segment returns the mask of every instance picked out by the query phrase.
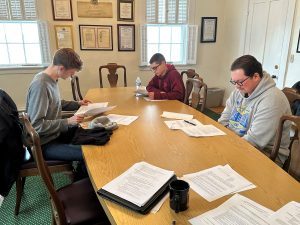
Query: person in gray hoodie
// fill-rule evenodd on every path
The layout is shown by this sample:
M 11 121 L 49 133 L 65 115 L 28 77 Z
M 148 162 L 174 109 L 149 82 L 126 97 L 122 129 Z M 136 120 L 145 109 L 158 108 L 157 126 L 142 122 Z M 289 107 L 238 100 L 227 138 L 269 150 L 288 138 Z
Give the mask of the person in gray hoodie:
M 282 91 L 277 88 L 275 83 L 268 73 L 263 72 L 261 63 L 256 60 L 256 58 L 250 55 L 244 55 L 235 60 L 231 66 L 231 78 L 230 82 L 235 85 L 235 89 L 231 94 L 226 103 L 226 106 L 218 121 L 267 155 L 269 155 L 273 147 L 277 128 L 281 116 L 285 114 L 291 115 L 291 111 L 289 103 Z M 280 165 L 282 165 L 288 157 L 289 153 L 288 147 L 290 142 L 289 135 L 290 124 L 286 123 L 284 126 L 279 153 L 279 156 L 276 161 Z
M 70 111 L 77 110 L 82 105 L 86 105 L 90 102 L 87 100 L 83 100 L 78 102 L 74 101 L 66 101 L 61 99 L 58 83 L 58 78 L 65 79 L 69 78 L 77 72 L 81 70 L 83 64 L 78 54 L 73 49 L 67 48 L 62 48 L 55 53 L 52 64 L 48 66 L 45 70 L 35 75 L 35 76 L 30 85 L 27 96 L 26 111 L 28 114 L 32 124 L 40 137 L 44 158 L 48 160 L 54 160 L 75 161 L 79 162 L 77 172 L 74 177 L 78 179 L 87 175 L 85 166 L 83 162 L 83 157 L 80 145 L 75 145 L 69 144 L 71 136 L 72 127 L 77 126 L 83 119 L 83 117 L 75 115 L 69 118 L 62 118 L 62 111 Z

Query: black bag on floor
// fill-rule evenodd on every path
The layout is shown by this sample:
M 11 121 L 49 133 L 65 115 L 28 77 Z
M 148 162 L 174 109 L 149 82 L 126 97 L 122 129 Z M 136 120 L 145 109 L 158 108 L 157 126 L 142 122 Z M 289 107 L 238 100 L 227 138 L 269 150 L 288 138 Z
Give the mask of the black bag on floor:
M 99 127 L 91 129 L 83 129 L 82 127 L 78 127 L 75 132 L 73 137 L 71 141 L 71 144 L 78 145 L 105 145 L 110 139 L 110 137 L 112 133 L 112 131 L 108 131 L 103 127 Z

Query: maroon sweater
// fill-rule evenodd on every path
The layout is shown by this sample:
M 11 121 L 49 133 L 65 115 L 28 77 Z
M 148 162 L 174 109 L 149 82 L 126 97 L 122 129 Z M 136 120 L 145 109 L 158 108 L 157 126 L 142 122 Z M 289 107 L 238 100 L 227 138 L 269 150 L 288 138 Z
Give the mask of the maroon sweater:
M 185 91 L 185 89 L 183 81 L 181 76 L 174 66 L 169 64 L 166 64 L 166 65 L 168 69 L 165 75 L 161 77 L 155 76 L 151 80 L 146 88 L 148 92 L 154 92 L 154 99 L 164 99 L 175 100 L 184 101 Z M 161 93 L 164 92 L 166 93 Z

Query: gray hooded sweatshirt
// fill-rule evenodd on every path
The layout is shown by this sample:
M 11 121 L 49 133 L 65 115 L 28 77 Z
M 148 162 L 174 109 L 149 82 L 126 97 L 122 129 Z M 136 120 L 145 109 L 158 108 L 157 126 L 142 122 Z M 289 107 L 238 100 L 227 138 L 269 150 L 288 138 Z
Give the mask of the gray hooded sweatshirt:
M 281 90 L 278 89 L 270 75 L 264 72 L 262 79 L 251 95 L 246 98 L 239 90 L 233 91 L 226 103 L 226 106 L 219 120 L 220 123 L 227 127 L 259 149 L 270 152 L 273 147 L 277 128 L 279 123 L 280 117 L 285 114 L 291 115 L 291 111 L 289 103 L 286 97 Z M 289 135 L 290 123 L 285 123 L 283 131 L 279 153 L 281 157 L 286 159 L 289 153 L 288 147 L 290 142 Z
M 62 119 L 62 110 L 67 111 L 77 110 L 79 106 L 78 102 L 61 100 L 59 89 L 57 81 L 53 80 L 50 76 L 44 73 L 38 73 L 34 78 L 30 85 L 27 97 L 26 110 L 33 126 L 38 133 L 41 140 L 41 144 L 45 144 L 55 139 L 59 136 L 61 132 L 65 132 L 68 130 L 68 126 L 67 119 Z

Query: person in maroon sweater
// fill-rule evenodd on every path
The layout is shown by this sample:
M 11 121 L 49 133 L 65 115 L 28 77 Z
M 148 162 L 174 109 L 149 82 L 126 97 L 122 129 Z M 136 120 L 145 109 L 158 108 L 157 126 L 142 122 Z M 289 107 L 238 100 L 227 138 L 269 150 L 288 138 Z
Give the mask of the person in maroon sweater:
M 149 98 L 155 100 L 164 99 L 184 101 L 185 89 L 183 81 L 181 76 L 174 66 L 170 64 L 166 64 L 166 61 L 163 55 L 159 53 L 155 53 L 151 58 L 149 62 L 151 70 L 153 71 L 155 75 L 148 84 L 146 88 L 148 92 Z

